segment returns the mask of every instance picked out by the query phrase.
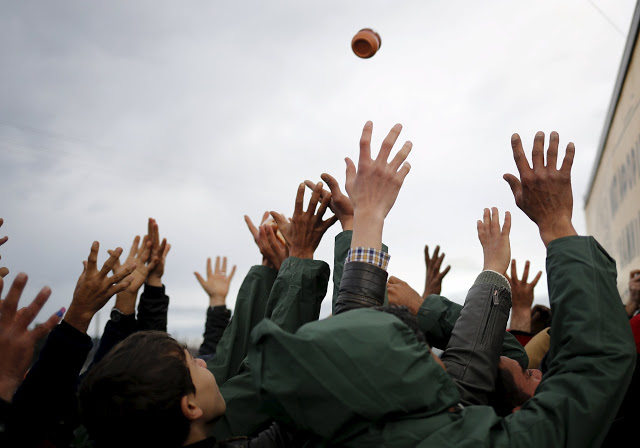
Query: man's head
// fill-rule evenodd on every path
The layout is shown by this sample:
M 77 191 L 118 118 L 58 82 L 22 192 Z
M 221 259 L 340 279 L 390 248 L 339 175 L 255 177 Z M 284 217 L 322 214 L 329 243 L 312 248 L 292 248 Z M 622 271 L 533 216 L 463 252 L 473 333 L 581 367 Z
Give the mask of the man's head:
M 542 374 L 540 370 L 534 369 L 524 369 L 517 361 L 501 355 L 498 370 L 496 384 L 496 389 L 491 401 L 491 404 L 499 415 L 506 416 L 519 409 L 527 400 L 533 396 L 542 378 Z
M 91 370 L 80 386 L 79 396 L 82 420 L 93 440 L 100 446 L 179 446 L 186 440 L 193 422 L 207 422 L 223 414 L 226 406 L 213 376 L 202 360 L 194 359 L 185 348 L 164 332 L 145 331 L 135 333 L 117 346 Z

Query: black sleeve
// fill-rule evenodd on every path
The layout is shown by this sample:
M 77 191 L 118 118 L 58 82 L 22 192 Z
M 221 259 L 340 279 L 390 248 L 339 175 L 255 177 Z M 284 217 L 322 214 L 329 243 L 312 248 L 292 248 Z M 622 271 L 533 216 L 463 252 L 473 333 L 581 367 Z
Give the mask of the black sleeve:
M 138 313 L 137 317 L 139 330 L 148 330 L 167 331 L 167 315 L 169 303 L 169 298 L 165 293 L 165 289 L 164 285 L 160 287 L 156 287 L 145 284 L 144 289 L 138 304 Z
M 380 306 L 384 305 L 384 298 L 388 273 L 383 269 L 368 263 L 360 262 L 349 262 L 344 264 L 344 270 L 341 281 L 339 294 L 334 309 L 334 314 L 339 314 L 343 312 L 358 308 L 368 308 Z
M 87 370 L 89 370 L 109 353 L 117 344 L 125 339 L 130 335 L 136 332 L 138 328 L 134 313 L 130 315 L 123 315 L 119 322 L 116 322 L 109 320 L 106 325 L 99 344 L 91 364 Z
M 64 321 L 62 321 L 50 334 L 38 358 L 14 396 L 12 412 L 15 426 L 10 430 L 20 434 L 21 446 L 30 446 L 35 445 L 46 439 L 56 446 L 67 446 L 78 423 L 76 391 L 78 377 L 93 343 L 89 337 Z
M 230 321 L 231 313 L 225 305 L 208 307 L 203 342 L 199 350 L 199 356 L 210 356 L 215 355 L 217 346 L 222 336 Z

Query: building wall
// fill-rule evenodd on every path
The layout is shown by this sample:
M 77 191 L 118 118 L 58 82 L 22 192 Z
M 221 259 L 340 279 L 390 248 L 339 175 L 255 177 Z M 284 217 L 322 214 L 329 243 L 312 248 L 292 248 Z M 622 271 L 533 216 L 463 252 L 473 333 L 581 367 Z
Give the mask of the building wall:
M 624 303 L 628 300 L 629 270 L 640 269 L 640 45 L 636 45 L 638 29 L 633 27 L 629 42 L 633 44 L 633 48 L 625 57 L 630 57 L 626 71 L 618 76 L 621 87 L 618 98 L 616 91 L 617 102 L 612 103 L 612 113 L 609 126 L 605 128 L 606 137 L 603 141 L 600 157 L 585 208 L 588 232 L 594 236 L 617 262 L 618 276 L 618 287 Z

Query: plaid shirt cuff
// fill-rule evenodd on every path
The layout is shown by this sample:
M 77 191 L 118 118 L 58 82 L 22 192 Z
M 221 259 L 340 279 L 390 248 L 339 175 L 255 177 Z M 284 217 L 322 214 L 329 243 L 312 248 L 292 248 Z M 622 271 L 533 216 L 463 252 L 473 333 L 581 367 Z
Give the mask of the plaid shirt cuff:
M 386 271 L 387 269 L 390 258 L 389 254 L 372 248 L 358 247 L 349 249 L 346 262 L 363 262 L 374 265 L 383 269 Z

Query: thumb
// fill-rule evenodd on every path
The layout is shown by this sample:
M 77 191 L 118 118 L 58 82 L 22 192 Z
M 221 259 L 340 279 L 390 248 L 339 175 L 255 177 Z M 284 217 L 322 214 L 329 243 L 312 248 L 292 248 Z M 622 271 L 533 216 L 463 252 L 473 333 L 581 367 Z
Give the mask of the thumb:
M 516 201 L 522 190 L 521 182 L 518 178 L 511 174 L 505 174 L 504 173 L 503 178 L 509 185 L 516 200 Z
M 348 193 L 352 186 L 354 181 L 355 181 L 356 172 L 356 168 L 354 163 L 350 158 L 346 157 L 345 159 L 346 167 L 346 176 L 345 187 Z
M 330 175 L 326 173 L 324 173 L 319 177 L 326 183 L 330 190 L 333 196 L 334 195 L 341 194 L 341 190 L 340 189 L 339 184 L 335 178 Z

